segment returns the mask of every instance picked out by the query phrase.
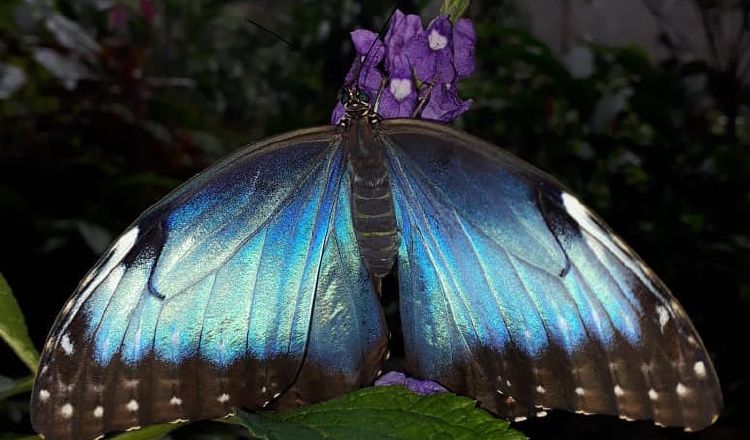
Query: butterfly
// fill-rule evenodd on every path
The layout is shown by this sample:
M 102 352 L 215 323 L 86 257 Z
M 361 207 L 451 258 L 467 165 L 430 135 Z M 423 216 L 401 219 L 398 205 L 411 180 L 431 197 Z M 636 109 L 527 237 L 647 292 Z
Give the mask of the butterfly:
M 146 211 L 120 236 L 82 281 L 59 315 L 45 345 L 31 401 L 32 425 L 48 439 L 85 439 L 154 423 L 223 417 L 239 409 L 286 408 L 327 399 L 373 383 L 387 354 L 388 334 L 378 294 L 378 281 L 388 273 L 397 272 L 406 370 L 415 377 L 436 381 L 455 393 L 473 397 L 488 411 L 518 421 L 557 408 L 584 413 L 616 414 L 625 419 L 652 419 L 658 424 L 696 430 L 715 422 L 722 406 L 722 396 L 712 362 L 686 313 L 662 282 L 622 240 L 554 178 L 496 146 L 447 125 L 413 119 L 379 120 L 366 93 L 350 87 L 343 96 L 347 113 L 338 125 L 299 130 L 256 142 L 202 172 Z

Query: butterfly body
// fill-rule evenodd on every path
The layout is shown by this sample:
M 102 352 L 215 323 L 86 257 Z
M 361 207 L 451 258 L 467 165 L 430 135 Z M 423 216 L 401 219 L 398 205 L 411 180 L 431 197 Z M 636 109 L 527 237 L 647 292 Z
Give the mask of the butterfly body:
M 374 281 L 397 269 L 407 372 L 417 377 L 437 381 L 452 391 L 474 397 L 485 409 L 517 420 L 556 408 L 588 413 L 616 414 L 628 419 L 653 419 L 660 424 L 699 429 L 711 424 L 721 409 L 721 394 L 712 364 L 692 324 L 666 287 L 628 246 L 553 178 L 499 148 L 449 126 L 416 120 L 376 120 L 366 104 L 352 97 L 342 125 L 301 130 L 255 143 L 198 175 L 148 210 L 118 239 L 80 284 L 52 327 L 32 396 L 32 423 L 49 439 L 81 439 L 152 423 L 220 417 L 239 409 L 283 408 L 327 399 L 372 383 L 386 355 L 388 334 Z
M 346 119 L 343 127 L 350 174 L 352 218 L 358 245 L 364 263 L 371 275 L 377 278 L 385 276 L 390 272 L 396 256 L 398 240 L 394 207 L 392 197 L 390 179 L 386 165 L 385 154 L 382 141 L 376 138 L 378 120 L 355 114 Z

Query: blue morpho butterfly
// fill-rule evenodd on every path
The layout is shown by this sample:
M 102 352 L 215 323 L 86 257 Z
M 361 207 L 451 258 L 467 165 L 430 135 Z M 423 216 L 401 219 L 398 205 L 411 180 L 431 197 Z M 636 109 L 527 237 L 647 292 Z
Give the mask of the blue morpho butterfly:
M 616 414 L 625 419 L 652 419 L 659 424 L 697 430 L 712 424 L 723 406 L 715 370 L 690 320 L 662 282 L 622 240 L 552 177 L 491 144 L 449 126 L 413 119 L 379 120 L 366 95 L 352 87 L 344 95 L 346 114 L 339 125 L 299 130 L 254 143 L 187 182 L 141 215 L 116 241 L 80 284 L 55 322 L 45 347 L 32 398 L 32 423 L 47 439 L 90 439 L 106 433 L 160 422 L 217 418 L 239 409 L 283 408 L 324 400 L 372 383 L 386 357 L 388 334 L 377 291 L 381 277 L 397 270 L 406 369 L 412 376 L 434 380 L 455 392 L 476 398 L 485 409 L 517 421 L 556 408 L 585 413 Z

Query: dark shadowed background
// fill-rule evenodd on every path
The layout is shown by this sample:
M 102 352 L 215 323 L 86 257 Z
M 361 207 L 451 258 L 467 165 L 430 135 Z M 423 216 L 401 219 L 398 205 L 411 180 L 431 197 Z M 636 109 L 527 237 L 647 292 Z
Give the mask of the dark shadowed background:
M 138 214 L 181 182 L 242 144 L 275 133 L 326 123 L 353 54 L 347 32 L 360 26 L 378 31 L 396 3 L 379 1 L 203 0 L 1 0 L 0 5 L 0 269 L 15 291 L 37 346 L 41 346 L 58 310 L 103 250 Z M 504 147 L 558 177 L 619 232 L 660 275 L 688 311 L 714 361 L 721 380 L 726 406 L 719 423 L 692 438 L 719 439 L 750 438 L 750 368 L 747 361 L 750 309 L 750 1 L 746 0 L 537 0 L 519 1 L 474 1 L 468 13 L 478 29 L 477 74 L 462 83 L 461 97 L 474 99 L 474 107 L 457 123 L 469 132 Z M 680 430 L 655 428 L 649 423 L 628 423 L 609 417 L 585 417 L 556 412 L 546 419 L 516 425 L 534 438 L 688 438 Z M 0 438 L 29 431 L 25 394 L 0 405 Z M 4 346 L 0 348 L 0 376 L 17 377 L 25 374 L 23 364 Z M 422 13 L 426 23 L 438 10 L 439 2 L 407 1 L 397 3 L 404 12 Z M 178 430 L 173 438 L 205 438 L 213 429 L 206 425 Z M 292 47 L 246 23 L 249 17 L 292 41 Z

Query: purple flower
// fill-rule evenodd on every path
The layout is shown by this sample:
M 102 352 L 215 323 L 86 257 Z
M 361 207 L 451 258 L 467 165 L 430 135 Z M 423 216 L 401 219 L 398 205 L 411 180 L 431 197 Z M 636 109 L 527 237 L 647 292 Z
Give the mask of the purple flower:
M 357 52 L 357 56 L 345 78 L 345 84 L 349 86 L 356 84 L 358 88 L 369 95 L 371 99 L 374 99 L 380 89 L 382 82 L 382 74 L 376 67 L 383 59 L 385 52 L 385 47 L 382 42 L 378 39 L 378 35 L 368 30 L 359 29 L 350 33 L 354 45 Z M 336 125 L 344 114 L 344 106 L 339 102 L 331 113 L 331 123 Z
M 330 121 L 332 125 L 334 125 L 338 124 L 345 113 L 345 109 L 343 104 L 339 101 L 334 108 L 331 114 L 331 119 Z
M 463 18 L 458 20 L 453 29 L 453 64 L 457 75 L 457 79 L 463 79 L 471 75 L 475 69 L 475 56 L 476 36 L 473 25 L 469 19 Z
M 396 10 L 392 19 L 391 24 L 385 36 L 386 52 L 385 67 L 388 72 L 392 74 L 397 59 L 405 55 L 404 50 L 406 45 L 417 35 L 422 31 L 422 25 L 421 18 L 417 15 L 411 14 L 407 15 L 403 14 L 400 10 Z
M 406 15 L 397 9 L 383 42 L 378 39 L 378 35 L 368 30 L 356 30 L 350 34 L 357 52 L 357 57 L 347 75 L 345 85 L 349 87 L 355 86 L 369 96 L 379 116 L 386 119 L 393 118 L 414 117 L 449 122 L 470 108 L 472 100 L 462 101 L 458 96 L 456 81 L 468 77 L 475 69 L 475 54 L 476 36 L 471 20 L 461 19 L 453 25 L 448 16 L 440 16 L 434 19 L 426 29 L 422 29 L 421 18 L 416 15 Z M 337 124 L 345 114 L 344 106 L 338 103 L 331 114 L 331 123 Z M 417 107 L 421 108 L 421 114 L 414 114 Z M 387 74 L 383 76 L 382 63 Z
M 382 76 L 377 66 L 383 59 L 385 52 L 385 45 L 378 39 L 378 35 L 373 32 L 366 30 L 361 29 L 351 32 L 351 37 L 357 53 L 357 57 L 345 79 L 346 83 L 352 85 L 356 82 L 358 87 L 374 97 L 373 90 L 376 94 L 380 86 Z
M 394 58 L 388 84 L 381 97 L 378 108 L 379 115 L 384 118 L 402 118 L 411 117 L 416 106 L 417 98 L 417 94 L 416 87 L 411 76 L 411 70 L 408 62 L 404 56 Z
M 461 101 L 458 96 L 455 83 L 445 83 L 443 84 L 438 84 L 422 93 L 429 93 L 428 101 L 421 113 L 420 117 L 423 119 L 428 119 L 446 122 L 454 120 L 470 108 L 472 104 L 472 100 Z
M 423 396 L 448 391 L 444 387 L 437 383 L 427 380 L 420 380 L 406 377 L 406 375 L 401 372 L 391 371 L 376 379 L 375 386 L 391 386 L 398 385 L 403 386 L 415 393 Z
M 431 22 L 427 29 L 421 32 L 407 44 L 405 51 L 418 79 L 427 82 L 449 82 L 455 80 L 455 70 L 453 65 L 452 38 L 453 32 L 449 16 L 440 16 Z

